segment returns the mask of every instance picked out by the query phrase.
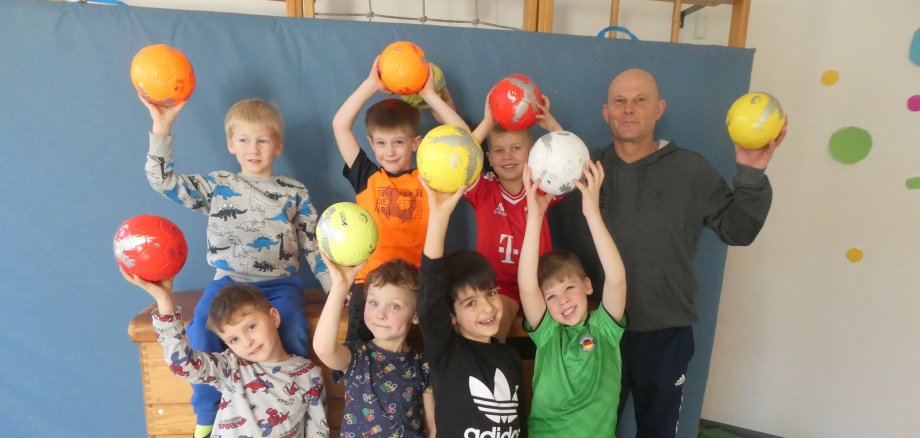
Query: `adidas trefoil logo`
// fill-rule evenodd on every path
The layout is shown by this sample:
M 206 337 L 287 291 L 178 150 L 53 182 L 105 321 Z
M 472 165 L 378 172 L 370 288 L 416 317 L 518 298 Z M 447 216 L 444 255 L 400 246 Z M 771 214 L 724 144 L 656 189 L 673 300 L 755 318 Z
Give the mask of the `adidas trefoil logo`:
M 484 415 L 492 421 L 498 423 L 509 423 L 513 421 L 517 418 L 518 397 L 517 396 L 517 386 L 512 393 L 506 378 L 500 369 L 496 369 L 494 379 L 495 387 L 493 392 L 483 383 L 471 375 L 469 381 L 470 392 L 477 407 Z
M 503 206 L 503 203 L 499 203 L 495 209 L 493 211 L 494 214 L 501 216 L 507 216 L 506 212 Z

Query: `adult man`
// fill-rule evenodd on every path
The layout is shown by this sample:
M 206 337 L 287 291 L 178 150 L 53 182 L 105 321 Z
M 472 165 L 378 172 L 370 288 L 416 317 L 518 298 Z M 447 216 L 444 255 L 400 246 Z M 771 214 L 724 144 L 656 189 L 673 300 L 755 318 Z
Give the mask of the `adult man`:
M 786 128 L 764 148 L 752 150 L 736 147 L 737 172 L 731 190 L 719 173 L 698 154 L 678 147 L 674 142 L 654 139 L 654 129 L 667 104 L 660 96 L 656 80 L 649 72 L 632 68 L 616 76 L 610 84 L 602 113 L 611 130 L 613 144 L 593 154 L 593 159 L 600 160 L 607 176 L 600 197 L 602 215 L 620 248 L 627 274 L 627 331 L 621 342 L 623 366 L 620 411 L 631 391 L 635 402 L 638 437 L 675 437 L 687 367 L 694 349 L 691 325 L 696 321 L 695 299 L 697 284 L 693 262 L 702 227 L 709 227 L 728 245 L 749 245 L 754 239 L 764 224 L 772 199 L 772 189 L 763 171 L 785 135 Z M 586 229 L 578 223 L 580 199 L 570 195 L 563 207 L 560 225 L 566 230 Z M 570 243 L 574 251 L 592 247 L 576 232 Z

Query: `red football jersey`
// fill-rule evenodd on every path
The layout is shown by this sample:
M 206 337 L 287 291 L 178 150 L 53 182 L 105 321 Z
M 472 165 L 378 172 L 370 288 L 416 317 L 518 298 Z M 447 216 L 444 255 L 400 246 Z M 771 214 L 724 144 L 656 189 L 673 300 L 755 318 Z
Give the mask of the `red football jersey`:
M 508 296 L 520 302 L 517 276 L 519 255 L 526 228 L 526 211 L 527 206 L 526 193 L 523 187 L 518 194 L 509 194 L 501 185 L 496 175 L 492 171 L 481 175 L 467 191 L 464 196 L 474 208 L 477 224 L 477 239 L 476 250 L 487 258 L 495 271 L 500 294 Z M 540 255 L 552 250 L 551 234 L 545 217 L 542 225 L 539 251 Z M 551 206 L 558 202 L 558 197 L 551 202 Z

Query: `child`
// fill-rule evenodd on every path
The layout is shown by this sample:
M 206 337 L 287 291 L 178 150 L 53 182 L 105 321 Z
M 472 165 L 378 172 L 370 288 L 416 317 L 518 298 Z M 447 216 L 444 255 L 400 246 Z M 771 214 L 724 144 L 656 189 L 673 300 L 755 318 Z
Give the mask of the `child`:
M 518 273 L 521 299 L 525 317 L 525 326 L 537 348 L 529 429 L 531 437 L 570 436 L 614 437 L 617 420 L 617 408 L 619 401 L 621 362 L 619 343 L 625 329 L 626 284 L 624 267 L 618 250 L 602 219 L 599 206 L 599 195 L 604 173 L 600 164 L 588 161 L 583 172 L 585 181 L 576 180 L 575 184 L 582 193 L 582 208 L 605 274 L 601 307 L 589 313 L 587 296 L 593 292 L 593 286 L 577 257 L 568 252 L 554 252 L 544 255 L 538 260 L 538 249 L 545 212 L 550 200 L 548 196 L 537 194 L 538 180 L 532 182 L 529 168 L 523 173 L 529 208 Z
M 347 294 L 360 267 L 343 267 L 324 258 L 332 277 L 332 286 L 316 329 L 313 342 L 316 355 L 327 367 L 344 372 L 345 396 L 344 419 L 341 426 L 342 436 L 367 436 L 371 435 L 419 437 L 434 436 L 434 399 L 429 383 L 430 369 L 421 352 L 416 351 L 405 342 L 411 325 L 418 324 L 416 302 L 418 287 L 418 269 L 401 259 L 390 260 L 370 272 L 366 278 L 366 307 L 362 318 L 375 337 L 369 342 L 357 340 L 343 344 L 336 343 L 340 318 Z
M 142 99 L 153 120 L 146 166 L 148 180 L 153 188 L 171 200 L 208 216 L 208 263 L 216 269 L 215 279 L 207 285 L 187 329 L 190 343 L 195 350 L 209 352 L 223 351 L 225 347 L 219 337 L 207 330 L 207 315 L 211 302 L 222 287 L 233 282 L 251 283 L 259 288 L 281 315 L 281 339 L 286 350 L 304 357 L 309 356 L 308 335 L 309 322 L 304 314 L 303 282 L 296 274 L 299 268 L 299 255 L 302 251 L 317 279 L 328 291 L 328 275 L 319 258 L 314 235 L 317 214 L 304 185 L 293 179 L 272 174 L 273 159 L 281 154 L 283 147 L 283 120 L 277 109 L 269 103 L 255 99 L 242 100 L 231 107 L 225 118 L 227 146 L 241 166 L 241 172 L 216 171 L 206 175 L 182 175 L 174 172 L 171 127 L 185 103 L 172 107 L 157 107 Z M 192 403 L 198 419 L 195 437 L 206 436 L 217 412 L 220 393 L 209 385 L 193 385 Z
M 486 156 L 493 171 L 481 175 L 465 193 L 465 197 L 475 210 L 477 237 L 476 250 L 487 258 L 496 274 L 498 290 L 503 308 L 499 330 L 495 337 L 501 342 L 505 341 L 519 309 L 520 300 L 517 281 L 518 257 L 525 230 L 527 205 L 523 181 L 523 173 L 534 141 L 530 129 L 509 131 L 496 124 L 491 114 L 487 95 L 483 120 L 473 133 L 479 142 L 488 137 Z M 563 130 L 549 111 L 550 99 L 544 95 L 544 103 L 540 106 L 541 114 L 537 116 L 538 125 L 550 132 Z M 552 250 L 549 226 L 544 222 L 540 244 L 540 255 Z M 554 198 L 554 203 L 562 198 Z
M 377 61 L 375 60 L 368 76 L 342 105 L 333 119 L 333 130 L 339 150 L 345 162 L 343 173 L 355 190 L 357 203 L 369 211 L 377 223 L 380 237 L 375 251 L 364 268 L 357 274 L 355 292 L 358 296 L 350 300 L 348 340 L 370 340 L 373 335 L 363 325 L 363 311 L 364 299 L 360 297 L 361 286 L 369 272 L 388 260 L 400 258 L 416 266 L 420 263 L 428 216 L 425 193 L 419 183 L 417 170 L 411 167 L 413 157 L 421 140 L 419 133 L 420 111 L 399 99 L 386 99 L 375 104 L 368 109 L 365 120 L 369 143 L 377 162 L 372 161 L 361 148 L 352 128 L 361 108 L 377 92 L 387 92 L 377 73 Z M 419 94 L 435 113 L 449 124 L 466 127 L 465 123 L 457 114 L 434 90 L 433 75 L 429 73 L 429 79 Z
M 190 349 L 181 320 L 181 308 L 175 307 L 172 295 L 172 279 L 156 282 L 149 282 L 121 271 L 127 281 L 143 289 L 157 301 L 157 311 L 153 313 L 153 326 L 164 353 L 164 359 L 173 373 L 191 382 L 210 385 L 219 389 L 222 396 L 211 438 L 247 436 L 274 437 L 329 437 L 325 408 L 325 392 L 320 368 L 304 357 L 288 354 L 283 347 L 277 330 L 282 317 L 257 288 L 247 284 L 228 284 L 216 295 L 208 312 L 208 326 L 229 346 L 229 350 L 218 353 L 206 353 Z
M 424 185 L 428 198 L 430 214 L 420 274 L 420 295 L 418 309 L 426 355 L 432 367 L 432 382 L 437 408 L 435 415 L 438 435 L 450 437 L 492 436 L 497 437 L 527 437 L 522 396 L 522 359 L 514 348 L 492 339 L 497 334 L 502 314 L 502 305 L 496 289 L 495 274 L 485 257 L 473 251 L 458 251 L 444 258 L 444 243 L 450 215 L 464 193 L 464 187 L 453 194 L 437 192 Z

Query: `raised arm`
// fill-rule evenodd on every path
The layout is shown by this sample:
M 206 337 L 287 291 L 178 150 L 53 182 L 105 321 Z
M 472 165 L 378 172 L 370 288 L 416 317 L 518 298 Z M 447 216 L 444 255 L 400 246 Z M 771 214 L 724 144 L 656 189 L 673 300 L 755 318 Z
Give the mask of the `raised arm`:
M 149 102 L 138 92 L 138 98 L 149 111 L 153 124 L 151 133 L 159 135 L 171 135 L 171 128 L 178 115 L 187 103 L 187 101 L 182 102 L 174 106 L 169 107 L 153 105 Z
M 518 283 L 521 302 L 525 317 L 531 329 L 536 330 L 545 314 L 546 306 L 538 281 L 539 248 L 541 231 L 545 213 L 552 198 L 546 194 L 538 194 L 539 179 L 532 181 L 532 172 L 529 166 L 525 166 L 523 180 L 527 198 L 527 218 L 524 239 L 522 243 L 518 266 Z
M 444 124 L 459 126 L 469 129 L 465 121 L 459 116 L 454 108 L 444 100 L 434 87 L 434 74 L 431 66 L 429 64 L 429 76 L 422 90 L 419 91 L 419 96 L 423 98 L 430 107 L 436 118 Z
M 466 186 L 461 187 L 454 193 L 445 193 L 433 189 L 420 177 L 421 182 L 426 192 L 429 206 L 429 214 L 428 225 L 425 243 L 423 250 L 423 254 L 431 259 L 436 259 L 444 256 L 444 245 L 450 217 L 457 204 L 462 197 L 466 189 Z
M 172 126 L 186 102 L 181 103 L 173 107 L 162 107 L 151 104 L 139 96 L 140 101 L 148 110 L 152 119 L 153 123 L 149 137 L 149 148 L 146 156 L 145 171 L 150 186 L 156 191 L 172 201 L 192 210 L 208 214 L 213 191 L 216 181 L 207 176 L 194 174 L 186 175 L 175 172 L 175 163 L 172 152 L 172 139 L 171 132 Z
M 377 67 L 377 59 L 375 59 L 368 76 L 346 100 L 342 105 L 333 118 L 333 132 L 340 152 L 347 166 L 351 168 L 360 151 L 360 144 L 352 129 L 355 122 L 362 108 L 372 96 L 378 92 L 388 92 L 380 79 Z
M 749 245 L 755 240 L 764 225 L 772 203 L 772 187 L 766 174 L 765 170 L 775 151 L 779 147 L 786 135 L 789 118 L 776 138 L 770 141 L 768 145 L 759 149 L 746 149 L 736 146 L 736 173 L 732 181 L 732 187 L 728 186 L 721 174 L 705 162 L 689 167 L 695 171 L 692 180 L 694 184 L 693 190 L 699 215 L 703 218 L 704 225 L 714 231 L 721 241 L 729 245 Z
M 485 99 L 483 118 L 479 125 L 475 129 L 472 133 L 473 137 L 481 144 L 484 142 L 490 132 L 494 129 L 495 123 L 489 103 L 491 93 L 491 89 Z
M 583 169 L 584 181 L 575 179 L 575 185 L 582 193 L 582 210 L 587 222 L 605 276 L 605 281 L 603 288 L 602 302 L 605 308 L 612 318 L 619 323 L 624 315 L 626 298 L 626 278 L 625 271 L 621 257 L 617 247 L 601 216 L 599 205 L 600 188 L 604 178 L 604 172 L 599 162 L 588 161 Z
M 217 387 L 222 375 L 222 370 L 226 368 L 229 362 L 226 356 L 220 353 L 206 353 L 192 350 L 188 343 L 181 319 L 180 310 L 174 304 L 172 291 L 173 279 L 168 279 L 157 282 L 149 282 L 135 275 L 131 275 L 120 269 L 121 273 L 126 281 L 144 290 L 154 298 L 157 304 L 157 311 L 152 316 L 153 327 L 157 335 L 157 340 L 162 347 L 164 360 L 173 374 L 192 383 L 208 384 Z
M 419 297 L 417 305 L 426 358 L 433 365 L 445 360 L 453 331 L 451 321 L 448 278 L 448 269 L 444 255 L 444 242 L 450 215 L 466 188 L 462 187 L 455 193 L 449 194 L 433 190 L 422 180 L 429 206 L 429 215 L 427 232 L 419 275 Z
M 542 112 L 536 116 L 538 126 L 539 126 L 548 132 L 553 132 L 562 131 L 563 129 L 550 111 L 550 107 L 551 103 L 549 98 L 547 95 L 543 95 L 543 103 L 538 103 L 538 107 Z
M 149 294 L 157 302 L 157 310 L 160 315 L 171 315 L 175 313 L 175 309 L 172 291 L 173 283 L 173 278 L 166 279 L 158 282 L 150 282 L 143 279 L 136 275 L 129 274 L 123 269 L 119 267 L 120 272 L 126 281 L 140 288 Z
M 313 337 L 313 349 L 318 359 L 331 369 L 343 371 L 347 369 L 352 359 L 351 351 L 346 347 L 338 342 L 338 329 L 341 316 L 347 294 L 358 272 L 363 264 L 353 267 L 344 267 L 333 262 L 323 255 L 322 260 L 328 268 L 331 279 L 331 286 Z

